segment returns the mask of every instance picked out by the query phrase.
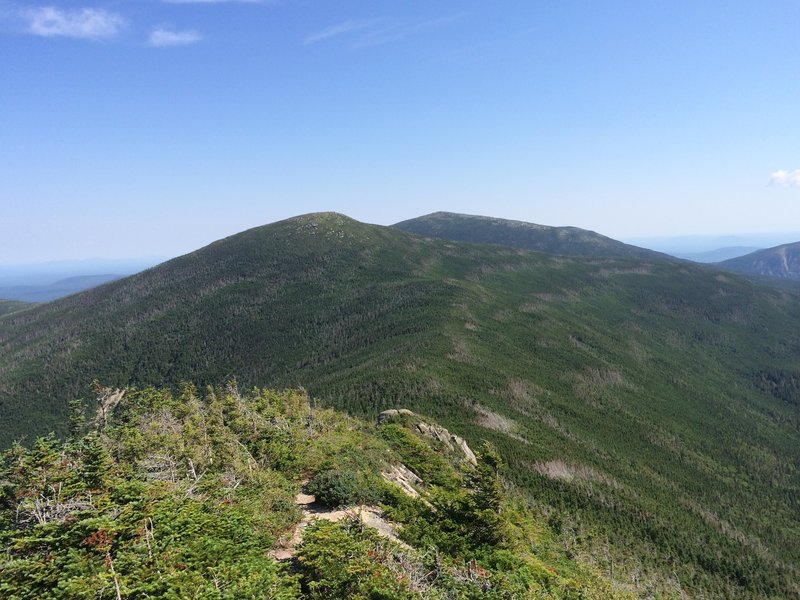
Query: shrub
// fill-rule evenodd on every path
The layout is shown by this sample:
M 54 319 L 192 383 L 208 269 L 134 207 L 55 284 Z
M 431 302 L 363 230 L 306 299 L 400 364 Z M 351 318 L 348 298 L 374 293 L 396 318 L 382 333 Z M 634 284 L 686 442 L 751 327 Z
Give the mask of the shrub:
M 300 571 L 307 594 L 312 599 L 345 598 L 379 600 L 409 600 L 415 597 L 402 577 L 387 563 L 392 555 L 387 543 L 370 530 L 351 523 L 334 523 L 318 520 L 307 528 L 298 559 Z
M 311 480 L 308 486 L 308 491 L 315 496 L 318 501 L 332 507 L 374 503 L 378 501 L 380 496 L 380 486 L 362 473 L 338 469 L 318 472 Z

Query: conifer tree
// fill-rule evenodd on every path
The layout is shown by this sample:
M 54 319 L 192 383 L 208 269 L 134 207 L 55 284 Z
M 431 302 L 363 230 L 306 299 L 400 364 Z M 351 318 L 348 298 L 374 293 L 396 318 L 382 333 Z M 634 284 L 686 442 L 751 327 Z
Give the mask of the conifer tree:
M 84 438 L 81 450 L 82 458 L 82 466 L 80 471 L 80 475 L 82 480 L 88 489 L 95 490 L 103 489 L 106 487 L 111 467 L 111 460 L 107 450 L 100 439 L 98 434 L 92 433 Z
M 496 449 L 485 441 L 481 448 L 477 467 L 468 479 L 467 483 L 471 493 L 471 517 L 473 521 L 472 531 L 474 540 L 478 544 L 499 544 L 504 538 L 502 519 L 500 515 L 503 493 L 500 477 L 500 471 L 502 467 L 502 459 Z
M 78 438 L 83 430 L 85 423 L 85 403 L 83 399 L 77 398 L 68 401 L 69 423 L 69 435 L 70 439 L 74 440 Z

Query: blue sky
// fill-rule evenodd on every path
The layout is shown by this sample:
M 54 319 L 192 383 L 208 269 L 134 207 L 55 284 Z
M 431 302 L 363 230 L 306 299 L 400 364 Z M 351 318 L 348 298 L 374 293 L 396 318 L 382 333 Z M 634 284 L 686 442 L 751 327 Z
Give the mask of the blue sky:
M 800 2 L 792 1 L 625 1 L 409 2 L 298 0 L 267 1 L 117 0 L 110 2 L 0 1 L 0 263 L 93 257 L 174 256 L 238 231 L 305 212 L 335 210 L 368 222 L 387 224 L 440 209 L 587 228 L 618 238 L 686 234 L 768 233 L 800 230 Z

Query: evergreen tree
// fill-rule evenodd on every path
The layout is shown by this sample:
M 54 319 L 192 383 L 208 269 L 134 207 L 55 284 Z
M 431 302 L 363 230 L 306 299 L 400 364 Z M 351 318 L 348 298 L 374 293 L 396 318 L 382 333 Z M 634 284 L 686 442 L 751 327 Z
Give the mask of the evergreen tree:
M 112 464 L 109 454 L 106 448 L 103 444 L 98 434 L 92 433 L 84 438 L 81 449 L 82 461 L 82 465 L 80 471 L 80 477 L 88 489 L 95 490 L 104 489 L 107 484 Z
M 77 439 L 83 430 L 86 421 L 85 414 L 85 403 L 83 399 L 77 398 L 68 401 L 69 423 L 69 435 L 70 439 Z
M 500 514 L 503 495 L 502 484 L 500 478 L 500 471 L 502 467 L 502 459 L 496 449 L 487 442 L 484 442 L 479 453 L 478 465 L 468 478 L 467 484 L 471 493 L 470 512 L 470 519 L 473 524 L 471 528 L 472 536 L 477 545 L 486 544 L 496 545 L 502 542 L 505 536 L 503 530 L 503 521 Z

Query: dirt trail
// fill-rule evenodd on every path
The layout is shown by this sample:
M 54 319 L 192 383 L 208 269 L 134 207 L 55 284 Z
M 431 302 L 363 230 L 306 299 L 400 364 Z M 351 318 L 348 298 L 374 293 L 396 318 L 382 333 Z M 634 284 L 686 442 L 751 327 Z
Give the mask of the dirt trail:
M 315 520 L 325 520 L 336 522 L 346 519 L 357 518 L 366 526 L 373 528 L 379 535 L 402 545 L 406 546 L 397 536 L 395 526 L 383 518 L 381 509 L 377 507 L 364 505 L 342 509 L 331 509 L 317 502 L 314 496 L 300 492 L 295 498 L 295 502 L 302 510 L 302 519 L 294 528 L 289 539 L 279 540 L 278 546 L 270 551 L 269 555 L 275 559 L 281 561 L 291 560 L 297 552 L 297 547 L 301 544 L 306 527 Z

